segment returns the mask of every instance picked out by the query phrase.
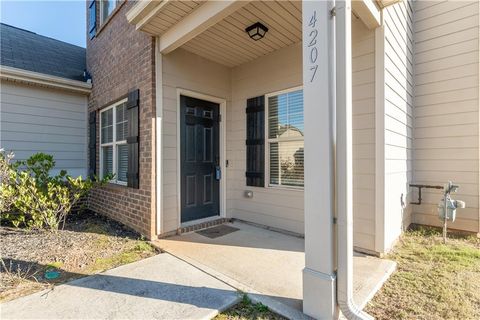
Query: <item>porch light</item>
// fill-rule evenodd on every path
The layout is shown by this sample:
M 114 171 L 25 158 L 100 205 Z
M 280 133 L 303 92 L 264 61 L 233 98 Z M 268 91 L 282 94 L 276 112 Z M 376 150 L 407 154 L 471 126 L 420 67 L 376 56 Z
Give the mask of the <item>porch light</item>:
M 250 38 L 256 41 L 262 39 L 265 35 L 268 30 L 268 29 L 266 26 L 259 22 L 256 23 L 246 28 L 245 30 L 248 34 Z

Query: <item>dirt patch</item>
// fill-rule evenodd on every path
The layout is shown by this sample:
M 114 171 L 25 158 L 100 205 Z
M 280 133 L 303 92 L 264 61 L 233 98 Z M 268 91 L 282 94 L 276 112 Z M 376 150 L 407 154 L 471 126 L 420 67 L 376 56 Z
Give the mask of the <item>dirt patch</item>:
M 407 232 L 402 236 L 400 242 L 387 258 L 397 261 L 397 270 L 384 285 L 367 306 L 365 310 L 377 319 L 480 319 L 480 240 L 474 236 L 450 235 L 446 245 L 442 243 L 441 233 L 438 229 L 430 228 L 419 228 Z
M 65 229 L 55 232 L 40 230 L 30 230 L 10 228 L 4 226 L 0 227 L 0 240 L 2 244 L 1 257 L 0 301 L 6 301 L 70 280 L 106 270 L 124 264 L 136 261 L 156 254 L 155 249 L 147 242 L 142 239 L 139 234 L 114 221 L 90 212 L 79 214 L 72 214 L 66 224 Z M 58 276 L 55 280 L 48 278 Z

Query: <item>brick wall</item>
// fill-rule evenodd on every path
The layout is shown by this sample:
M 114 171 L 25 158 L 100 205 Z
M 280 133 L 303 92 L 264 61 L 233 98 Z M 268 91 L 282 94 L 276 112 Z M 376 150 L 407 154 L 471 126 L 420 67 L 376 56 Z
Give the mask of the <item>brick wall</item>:
M 97 110 L 97 173 L 99 173 L 99 110 L 125 95 L 133 89 L 140 89 L 139 119 L 140 163 L 139 169 L 140 189 L 135 189 L 111 184 L 98 190 L 92 191 L 89 197 L 89 208 L 99 213 L 104 214 L 129 226 L 149 238 L 155 237 L 155 173 L 154 168 L 155 144 L 154 139 L 155 97 L 154 38 L 136 30 L 133 25 L 128 24 L 125 15 L 134 4 L 133 2 L 124 2 L 101 27 L 97 19 L 97 36 L 90 40 L 87 35 L 87 69 L 92 75 L 93 87 L 88 106 L 89 112 Z

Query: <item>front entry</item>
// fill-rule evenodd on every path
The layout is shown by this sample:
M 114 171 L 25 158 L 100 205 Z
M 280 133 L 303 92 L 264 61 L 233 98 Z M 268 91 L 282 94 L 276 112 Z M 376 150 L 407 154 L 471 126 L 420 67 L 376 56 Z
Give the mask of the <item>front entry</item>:
M 220 135 L 219 128 L 219 104 L 185 96 L 180 96 L 181 122 L 181 138 L 180 142 L 181 148 L 181 223 L 219 215 L 219 199 L 220 181 L 221 177 L 220 164 L 219 139 Z

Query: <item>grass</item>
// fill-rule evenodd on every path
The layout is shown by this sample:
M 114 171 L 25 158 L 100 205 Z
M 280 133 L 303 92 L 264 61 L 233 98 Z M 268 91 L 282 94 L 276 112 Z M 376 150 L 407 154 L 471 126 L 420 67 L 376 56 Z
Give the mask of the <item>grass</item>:
M 1 240 L 3 244 L 0 260 L 0 302 L 11 300 L 34 292 L 78 278 L 97 273 L 152 256 L 158 253 L 154 247 L 138 234 L 118 223 L 97 215 L 85 215 L 73 220 L 67 224 L 68 229 L 55 232 L 22 230 L 4 227 L 0 228 Z M 47 278 L 47 271 L 59 272 L 58 278 Z
M 104 258 L 100 258 L 96 259 L 94 263 L 90 268 L 90 272 L 93 273 L 102 271 L 110 269 L 125 264 L 131 263 L 137 261 L 155 254 L 155 249 L 147 242 L 141 240 L 137 240 L 129 244 L 127 248 L 122 251 L 109 256 Z
M 264 305 L 260 303 L 254 303 L 249 299 L 247 295 L 244 295 L 241 302 L 229 309 L 223 312 L 217 316 L 214 320 L 281 320 L 286 319 L 281 316 L 271 311 Z
M 400 242 L 387 258 L 396 261 L 398 265 L 397 270 L 367 306 L 365 310 L 377 319 L 480 319 L 480 239 L 474 236 L 450 235 L 446 245 L 442 243 L 441 233 L 438 229 L 422 227 L 407 232 L 402 236 Z

